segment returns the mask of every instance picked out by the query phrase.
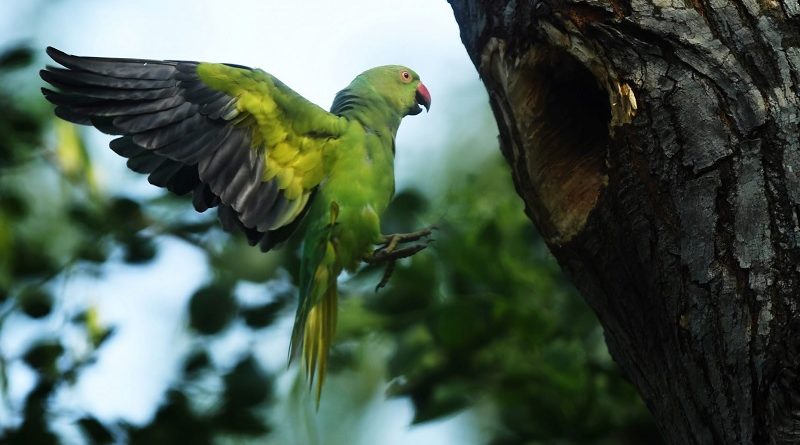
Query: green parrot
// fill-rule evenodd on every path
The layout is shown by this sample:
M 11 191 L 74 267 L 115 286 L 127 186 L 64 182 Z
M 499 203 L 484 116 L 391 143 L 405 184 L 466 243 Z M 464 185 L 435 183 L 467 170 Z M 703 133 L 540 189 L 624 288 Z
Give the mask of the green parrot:
M 327 355 L 334 335 L 337 316 L 337 278 L 343 270 L 354 272 L 363 262 L 388 264 L 379 288 L 387 283 L 395 261 L 424 249 L 430 229 L 408 234 L 381 235 L 380 218 L 393 196 L 395 138 L 402 118 L 430 108 L 431 96 L 415 71 L 401 66 L 383 66 L 364 71 L 336 95 L 330 113 L 322 110 L 264 71 L 231 64 L 71 56 L 49 46 L 46 54 L 65 68 L 47 66 L 39 75 L 58 90 L 42 89 L 60 118 L 122 137 L 112 140 L 109 148 L 128 159 L 128 168 L 148 175 L 149 182 L 180 195 L 191 193 L 195 210 L 202 212 L 217 206 L 221 225 L 228 231 L 243 231 L 250 243 L 267 251 L 283 242 L 302 224 L 303 239 L 298 306 L 290 348 L 290 358 L 301 353 L 311 386 L 317 374 L 317 405 L 325 376 Z

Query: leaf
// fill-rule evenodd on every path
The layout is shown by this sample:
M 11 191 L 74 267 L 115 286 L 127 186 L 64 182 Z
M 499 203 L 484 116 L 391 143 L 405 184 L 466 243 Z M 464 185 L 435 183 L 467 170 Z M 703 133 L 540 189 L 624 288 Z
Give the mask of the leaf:
M 29 47 L 20 45 L 4 52 L 0 56 L 0 70 L 8 70 L 20 68 L 29 65 L 33 59 L 33 50 Z
M 271 429 L 264 419 L 262 415 L 249 411 L 235 410 L 224 410 L 217 415 L 213 420 L 218 424 L 220 428 L 235 434 L 255 436 L 260 436 L 269 433 Z
M 12 247 L 11 251 L 14 252 L 11 263 L 11 272 L 18 279 L 22 277 L 37 277 L 46 276 L 56 271 L 57 267 L 49 255 L 47 247 L 44 242 L 36 241 L 28 242 L 24 242 L 18 237 L 12 239 Z
M 206 351 L 201 350 L 192 352 L 185 360 L 183 367 L 183 372 L 188 375 L 195 374 L 208 367 L 212 364 L 209 356 Z
M 32 346 L 23 356 L 23 361 L 32 368 L 38 371 L 48 373 L 55 373 L 56 365 L 56 361 L 64 351 L 63 345 L 55 341 L 43 341 Z
M 248 356 L 243 359 L 224 377 L 225 387 L 224 397 L 226 402 L 227 409 L 249 408 L 264 402 L 271 398 L 272 394 L 272 382 L 268 375 L 266 375 L 256 361 L 252 356 Z
M 0 197 L 0 212 L 11 219 L 19 220 L 25 217 L 29 212 L 29 206 L 20 195 L 10 190 L 3 190 L 3 194 Z
M 136 264 L 141 264 L 146 263 L 154 259 L 158 250 L 152 238 L 139 234 L 135 234 L 122 240 L 125 246 L 125 253 L 124 260 L 129 263 Z
M 278 300 L 263 305 L 243 308 L 240 311 L 242 317 L 247 325 L 252 328 L 257 329 L 265 328 L 273 323 L 284 306 L 284 300 Z
M 108 212 L 116 228 L 124 233 L 133 233 L 147 227 L 148 223 L 142 210 L 140 203 L 130 198 L 117 196 L 110 201 Z
M 88 338 L 96 350 L 98 348 L 113 335 L 115 331 L 113 327 L 108 327 L 103 325 L 100 320 L 100 315 L 96 306 L 89 306 L 87 309 L 76 315 L 70 320 L 74 323 L 83 324 L 86 330 Z
M 86 435 L 90 438 L 92 444 L 96 444 L 103 445 L 112 443 L 114 441 L 114 437 L 108 429 L 94 417 L 85 417 L 78 420 L 78 424 Z
M 422 388 L 417 392 L 411 393 L 411 398 L 414 403 L 415 409 L 415 413 L 411 424 L 417 424 L 437 419 L 454 413 L 467 407 L 470 401 L 469 394 L 470 391 L 464 383 L 457 380 L 452 380 L 442 384 L 438 385 L 432 388 Z
M 89 192 L 96 195 L 98 192 L 97 182 L 95 177 L 94 168 L 76 125 L 61 119 L 56 118 L 54 123 L 57 143 L 55 152 L 57 162 L 65 177 L 75 184 L 85 184 Z
M 38 286 L 35 287 L 31 286 L 22 290 L 17 298 L 20 309 L 28 316 L 35 319 L 43 318 L 51 312 L 53 304 L 53 299 L 50 293 Z
M 190 326 L 199 333 L 205 335 L 211 335 L 216 334 L 223 330 L 230 322 L 234 317 L 236 310 L 236 303 L 229 287 L 218 284 L 214 284 L 197 290 L 191 298 L 189 304 Z

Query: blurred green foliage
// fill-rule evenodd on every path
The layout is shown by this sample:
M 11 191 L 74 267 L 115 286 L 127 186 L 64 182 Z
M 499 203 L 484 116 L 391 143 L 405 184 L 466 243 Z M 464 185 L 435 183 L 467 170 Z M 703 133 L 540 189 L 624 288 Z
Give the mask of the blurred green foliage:
M 267 439 L 271 443 L 357 443 L 359 419 L 368 419 L 369 397 L 389 380 L 388 396 L 410 398 L 416 423 L 440 419 L 466 409 L 474 411 L 482 437 L 492 444 L 626 444 L 659 443 L 649 414 L 609 357 L 596 319 L 561 273 L 526 216 L 499 154 L 486 157 L 465 175 L 443 174 L 448 186 L 441 197 L 412 190 L 400 191 L 385 218 L 385 232 L 411 231 L 430 221 L 438 225 L 434 243 L 425 251 L 399 264 L 387 289 L 372 292 L 383 270 L 368 267 L 344 283 L 337 343 L 332 352 L 332 373 L 318 415 L 299 376 L 288 393 L 276 390 L 279 375 L 267 370 L 255 355 L 247 352 L 226 363 L 212 354 L 215 343 L 236 328 L 257 341 L 259 332 L 276 328 L 294 311 L 298 244 L 293 239 L 282 251 L 266 255 L 246 245 L 242 237 L 222 234 L 213 215 L 194 215 L 186 198 L 163 195 L 153 198 L 109 195 L 95 181 L 93 160 L 76 128 L 55 119 L 39 97 L 21 98 L 2 88 L 4 75 L 29 66 L 34 58 L 30 50 L 20 46 L 0 54 L 0 210 L 0 339 L 12 334 L 6 328 L 10 320 L 36 322 L 41 334 L 14 356 L 0 349 L 1 405 L 13 418 L 0 421 L 0 443 L 37 444 L 74 443 L 75 431 L 84 443 L 178 444 L 245 443 Z M 201 250 L 211 271 L 208 281 L 199 283 L 186 308 L 191 345 L 153 417 L 143 424 L 99 420 L 98 414 L 72 406 L 67 410 L 55 402 L 58 392 L 75 384 L 101 353 L 114 332 L 93 306 L 64 305 L 58 287 L 75 275 L 102 276 L 108 266 L 121 263 L 147 264 L 159 255 L 163 237 L 179 238 Z M 10 403 L 9 368 L 20 362 L 36 373 L 36 382 L 20 404 Z M 254 303 L 240 296 L 241 284 L 262 285 L 265 298 Z M 73 427 L 72 437 L 53 426 L 66 423 Z M 297 431 L 335 427 L 338 433 Z M 326 412 L 326 405 L 347 410 L 347 416 L 336 410 Z M 66 338 L 83 338 L 78 344 Z
M 396 377 L 389 393 L 411 397 L 416 410 L 414 422 L 425 422 L 477 404 L 491 410 L 496 423 L 489 426 L 493 444 L 546 443 L 626 444 L 659 443 L 650 418 L 633 389 L 622 380 L 606 349 L 601 329 L 590 310 L 563 276 L 525 214 L 522 202 L 513 191 L 507 165 L 497 156 L 480 166 L 480 171 L 451 181 L 451 191 L 439 199 L 436 208 L 447 208 L 433 249 L 399 266 L 389 288 L 376 295 L 364 295 L 363 304 L 370 312 L 381 314 L 381 326 L 397 343 L 389 361 L 389 376 Z M 411 216 L 415 211 L 427 214 L 421 195 L 406 191 L 396 202 L 392 214 Z

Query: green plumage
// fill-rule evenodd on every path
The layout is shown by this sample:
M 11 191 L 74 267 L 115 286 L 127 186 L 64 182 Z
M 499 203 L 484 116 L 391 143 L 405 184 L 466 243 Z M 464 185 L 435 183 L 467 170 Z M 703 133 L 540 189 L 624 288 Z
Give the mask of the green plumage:
M 401 67 L 380 67 L 364 73 L 354 80 L 349 87 L 338 94 L 333 109 L 347 120 L 347 127 L 340 139 L 341 145 L 327 153 L 325 160 L 327 177 L 309 211 L 309 224 L 304 242 L 300 288 L 300 300 L 292 340 L 292 350 L 297 350 L 302 344 L 310 380 L 318 370 L 317 399 L 324 379 L 326 358 L 335 328 L 337 295 L 336 278 L 343 269 L 355 271 L 362 259 L 380 239 L 380 217 L 394 194 L 394 140 L 401 120 L 414 105 L 416 85 L 404 89 L 400 74 L 405 69 Z
M 265 252 L 286 239 L 305 218 L 298 307 L 291 343 L 291 353 L 302 353 L 311 385 L 317 377 L 317 402 L 324 381 L 327 356 L 335 331 L 337 312 L 337 278 L 342 270 L 355 271 L 382 238 L 379 219 L 394 193 L 394 141 L 402 117 L 430 106 L 430 94 L 413 71 L 401 66 L 384 66 L 365 71 L 337 95 L 330 113 L 316 106 L 264 71 L 238 66 L 192 62 L 76 57 L 48 47 L 48 54 L 68 69 L 49 67 L 40 74 L 59 91 L 43 89 L 45 96 L 56 105 L 57 116 L 122 136 L 111 142 L 111 148 L 128 159 L 129 168 L 148 175 L 150 182 L 179 194 L 192 193 L 194 206 L 199 211 L 218 206 L 220 220 L 227 230 L 244 232 L 251 244 L 258 244 Z

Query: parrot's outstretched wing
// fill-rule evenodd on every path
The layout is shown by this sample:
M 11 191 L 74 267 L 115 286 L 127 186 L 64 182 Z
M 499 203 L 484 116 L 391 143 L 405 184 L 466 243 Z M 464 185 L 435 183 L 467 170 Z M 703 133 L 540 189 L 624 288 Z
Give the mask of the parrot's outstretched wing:
M 83 57 L 69 55 L 50 47 L 47 54 L 66 68 L 48 67 L 40 72 L 41 77 L 59 90 L 43 89 L 45 97 L 57 106 L 55 112 L 59 117 L 75 123 L 94 126 L 104 132 L 122 136 L 110 142 L 111 149 L 128 159 L 128 168 L 147 175 L 150 182 L 179 194 L 193 192 L 194 206 L 199 212 L 218 205 L 220 219 L 227 230 L 242 229 L 252 244 L 259 243 L 265 251 L 288 237 L 308 208 L 312 196 L 325 175 L 323 151 L 336 145 L 346 126 L 344 119 L 328 112 L 308 101 L 268 73 L 241 66 L 192 62 Z

